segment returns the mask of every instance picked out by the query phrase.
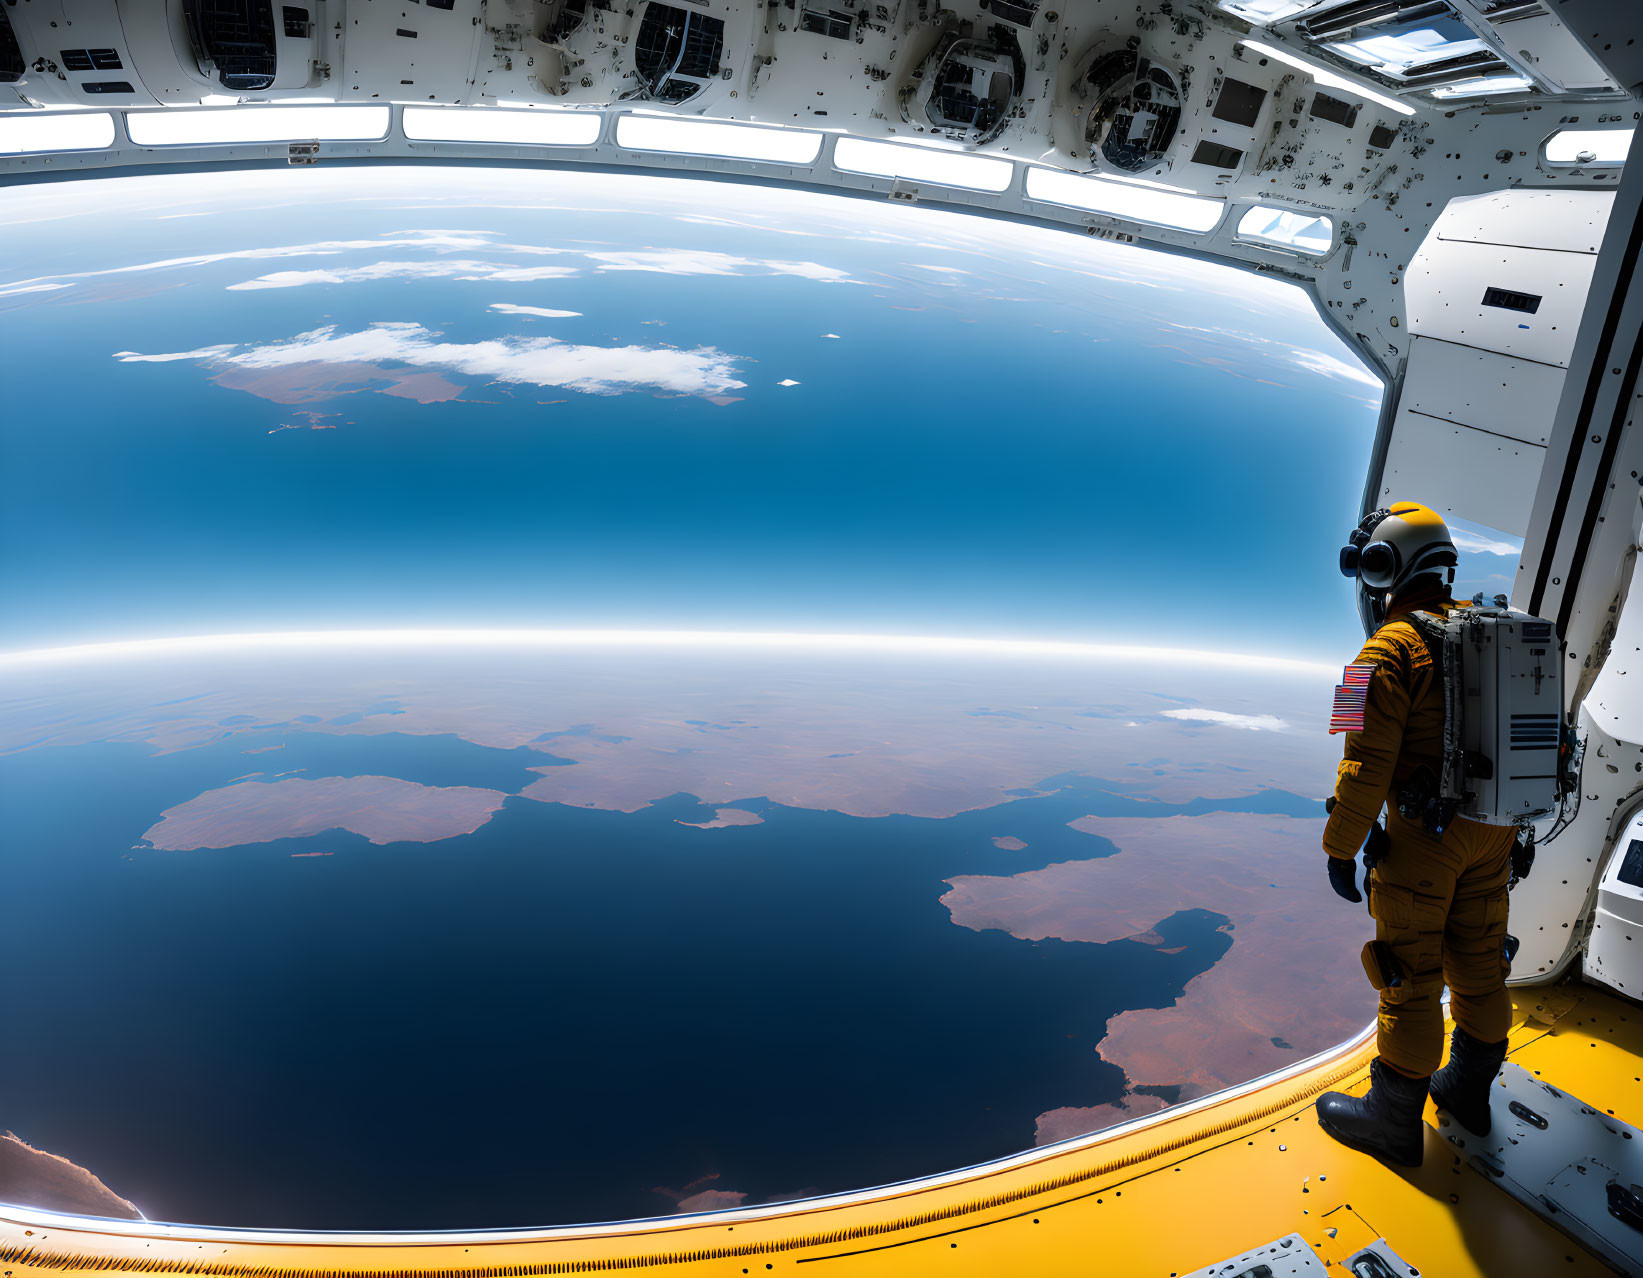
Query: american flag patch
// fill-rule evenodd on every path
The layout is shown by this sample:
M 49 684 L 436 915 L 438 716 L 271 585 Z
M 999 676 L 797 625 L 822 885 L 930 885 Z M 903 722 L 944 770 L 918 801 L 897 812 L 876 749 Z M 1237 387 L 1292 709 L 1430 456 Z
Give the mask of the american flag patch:
M 1376 668 L 1372 663 L 1353 663 L 1344 667 L 1342 683 L 1336 686 L 1329 730 L 1330 734 L 1363 730 L 1366 699 L 1371 679 Z

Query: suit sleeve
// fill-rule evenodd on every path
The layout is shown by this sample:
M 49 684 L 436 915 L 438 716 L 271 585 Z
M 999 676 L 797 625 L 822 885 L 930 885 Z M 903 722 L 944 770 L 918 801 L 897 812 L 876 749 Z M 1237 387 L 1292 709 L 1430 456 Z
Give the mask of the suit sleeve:
M 1409 669 L 1408 656 L 1384 630 L 1370 640 L 1356 661 L 1374 666 L 1366 696 L 1362 731 L 1345 732 L 1344 759 L 1339 765 L 1333 809 L 1329 815 L 1322 841 L 1324 850 L 1334 857 L 1352 858 L 1357 854 L 1388 798 L 1410 708 Z

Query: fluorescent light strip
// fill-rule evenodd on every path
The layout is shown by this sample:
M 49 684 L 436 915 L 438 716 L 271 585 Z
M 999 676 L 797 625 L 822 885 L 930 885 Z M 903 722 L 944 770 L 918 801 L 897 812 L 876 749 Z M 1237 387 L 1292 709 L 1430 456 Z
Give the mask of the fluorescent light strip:
M 325 106 L 291 107 L 257 105 L 226 108 L 188 108 L 128 113 L 125 120 L 132 142 L 140 146 L 172 146 L 280 142 L 311 140 L 352 141 L 381 140 L 387 133 L 391 111 L 385 106 Z
M 1037 167 L 1029 169 L 1026 180 L 1026 193 L 1029 198 L 1145 223 L 1202 233 L 1212 230 L 1221 221 L 1225 206 L 1223 201 L 1196 196 L 1189 196 L 1086 177 L 1051 168 Z
M 1276 47 L 1256 40 L 1245 39 L 1240 42 L 1245 48 L 1308 73 L 1317 84 L 1341 89 L 1404 115 L 1415 115 L 1414 107 L 1370 89 L 1358 81 L 1344 76 Z
M 1334 676 L 1339 665 L 1253 654 L 1067 641 L 928 636 L 728 631 L 589 629 L 391 629 L 221 634 L 98 643 L 0 653 L 0 668 L 151 657 L 195 657 L 275 650 L 283 652 L 334 651 L 339 649 L 416 651 L 437 648 L 570 648 L 699 649 L 774 653 L 822 651 L 839 654 L 1021 658 L 1153 664 Z
M 1633 129 L 1604 129 L 1590 130 L 1564 129 L 1552 134 L 1544 143 L 1544 157 L 1548 162 L 1558 164 L 1577 164 L 1581 153 L 1590 153 L 1595 157 L 1589 164 L 1621 166 L 1626 160 L 1634 134 Z
M 799 165 L 812 164 L 820 153 L 821 134 L 807 131 L 750 126 L 736 123 L 645 115 L 623 115 L 617 120 L 616 141 L 619 146 L 636 150 L 717 157 Z
M 841 136 L 835 145 L 834 160 L 836 168 L 844 171 L 882 177 L 902 178 L 995 193 L 1006 191 L 1012 182 L 1014 165 L 1007 160 Z
M 587 146 L 597 141 L 602 127 L 602 116 L 594 112 L 553 109 L 522 111 L 483 107 L 418 107 L 405 107 L 402 116 L 402 130 L 409 140 L 561 146 Z
M 8 114 L 0 117 L 0 154 L 12 154 L 77 151 L 103 149 L 113 144 L 115 133 L 112 117 L 107 112 L 77 113 L 38 115 Z

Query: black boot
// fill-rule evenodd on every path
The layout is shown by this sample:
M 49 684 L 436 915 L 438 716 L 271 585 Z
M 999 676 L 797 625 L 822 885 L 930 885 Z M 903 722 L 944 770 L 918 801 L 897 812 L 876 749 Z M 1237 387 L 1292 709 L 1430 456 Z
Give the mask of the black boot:
M 1431 1077 L 1429 1090 L 1435 1104 L 1476 1136 L 1487 1136 L 1491 1130 L 1490 1089 L 1506 1054 L 1507 1040 L 1486 1044 L 1457 1027 L 1452 1032 L 1450 1062 Z
M 1321 1127 L 1338 1142 L 1396 1164 L 1413 1167 L 1422 1163 L 1424 1139 L 1422 1116 L 1429 1081 L 1426 1077 L 1412 1078 L 1391 1068 L 1378 1057 L 1370 1063 L 1371 1089 L 1362 1099 L 1338 1092 L 1328 1092 L 1317 1098 L 1316 1109 Z

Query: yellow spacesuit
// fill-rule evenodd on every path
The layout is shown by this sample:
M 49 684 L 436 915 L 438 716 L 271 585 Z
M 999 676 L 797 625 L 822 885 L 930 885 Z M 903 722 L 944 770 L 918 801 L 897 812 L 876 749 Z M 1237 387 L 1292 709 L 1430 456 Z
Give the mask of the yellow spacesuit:
M 1341 559 L 1369 593 L 1364 618 L 1374 631 L 1338 690 L 1331 730 L 1345 733 L 1346 744 L 1323 838 L 1332 884 L 1347 900 L 1361 900 L 1355 885 L 1355 857 L 1366 846 L 1368 905 L 1376 924 L 1376 939 L 1365 946 L 1365 969 L 1380 992 L 1378 1056 L 1371 1069 L 1372 1089 L 1363 1099 L 1329 1092 L 1317 1104 L 1321 1124 L 1343 1142 L 1410 1166 L 1421 1162 L 1421 1110 L 1428 1092 L 1468 1127 L 1484 1135 L 1489 1125 L 1487 1090 L 1502 1060 L 1512 1009 L 1505 987 L 1507 894 L 1517 831 L 1448 815 L 1436 804 L 1445 719 L 1442 670 L 1412 617 L 1419 612 L 1440 617 L 1454 606 L 1447 593 L 1456 559 L 1447 528 L 1434 512 L 1413 503 L 1399 503 L 1366 519 Z M 1447 984 L 1456 1027 L 1450 1066 L 1440 1072 L 1444 1015 L 1439 999 Z M 1384 834 L 1377 824 L 1384 804 L 1388 814 Z

